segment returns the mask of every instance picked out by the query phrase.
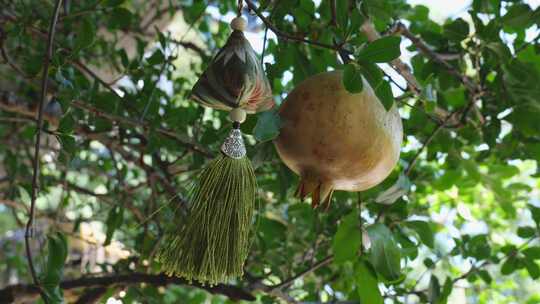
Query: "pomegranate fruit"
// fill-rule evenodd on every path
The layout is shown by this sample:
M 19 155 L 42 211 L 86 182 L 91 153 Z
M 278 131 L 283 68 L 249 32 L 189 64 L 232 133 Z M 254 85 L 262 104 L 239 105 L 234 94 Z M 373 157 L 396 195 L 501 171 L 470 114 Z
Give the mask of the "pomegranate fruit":
M 390 173 L 398 161 L 403 134 L 402 123 L 396 105 L 387 111 L 374 93 L 367 81 L 363 80 L 363 91 L 356 94 L 350 93 L 343 87 L 341 70 L 317 74 L 303 81 L 287 97 L 279 110 L 282 126 L 279 135 L 274 142 L 280 157 L 287 166 L 301 177 L 297 192 L 302 199 L 311 194 L 313 208 L 322 203 L 328 206 L 334 190 L 361 191 L 373 187 L 383 181 Z

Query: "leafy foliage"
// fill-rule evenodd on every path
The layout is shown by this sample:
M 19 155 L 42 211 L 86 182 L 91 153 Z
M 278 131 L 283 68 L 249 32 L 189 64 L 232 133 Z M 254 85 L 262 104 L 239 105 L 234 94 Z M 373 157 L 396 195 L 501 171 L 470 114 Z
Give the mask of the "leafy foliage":
M 264 47 L 264 66 L 278 104 L 295 85 L 311 75 L 331 69 L 344 69 L 344 85 L 350 92 L 362 91 L 365 78 L 386 108 L 399 107 L 406 135 L 398 167 L 381 185 L 359 194 L 337 191 L 328 211 L 316 210 L 293 196 L 299 179 L 281 163 L 270 141 L 279 133 L 278 109 L 250 116 L 242 127 L 259 186 L 256 228 L 243 277 L 212 289 L 189 281 L 107 284 L 100 300 L 123 295 L 122 302 L 189 303 L 220 303 L 255 298 L 260 304 L 279 301 L 387 303 L 460 303 L 535 303 L 539 301 L 540 253 L 540 166 L 540 85 L 539 8 L 530 1 L 473 0 L 469 8 L 443 21 L 426 6 L 408 4 L 405 0 L 265 1 L 244 1 L 254 48 L 261 50 L 265 25 L 256 14 L 260 13 L 270 25 Z M 230 125 L 226 113 L 203 108 L 189 99 L 192 85 L 230 33 L 228 22 L 235 16 L 237 1 L 84 0 L 66 1 L 59 18 L 49 76 L 51 103 L 46 107 L 37 206 L 36 237 L 31 240 L 35 263 L 43 289 L 51 302 L 73 302 L 93 290 L 95 285 L 60 290 L 60 281 L 139 273 L 158 275 L 165 271 L 154 257 L 165 232 L 176 229 L 195 176 L 216 155 Z M 0 272 L 23 283 L 32 282 L 25 259 L 23 233 L 31 190 L 33 151 L 36 129 L 34 122 L 48 28 L 54 4 L 51 0 L 0 1 L 0 108 L 0 186 Z M 122 254 L 93 263 L 92 249 L 112 251 L 119 246 Z M 45 247 L 42 237 L 52 230 Z M 89 229 L 95 234 L 91 240 L 85 232 Z M 1 286 L 11 283 L 2 278 Z
M 40 280 L 42 282 L 45 293 L 49 303 L 63 303 L 63 295 L 59 285 L 63 276 L 64 266 L 68 253 L 68 247 L 67 238 L 61 233 L 58 232 L 47 236 L 47 243 L 48 249 L 47 262 L 41 277 Z

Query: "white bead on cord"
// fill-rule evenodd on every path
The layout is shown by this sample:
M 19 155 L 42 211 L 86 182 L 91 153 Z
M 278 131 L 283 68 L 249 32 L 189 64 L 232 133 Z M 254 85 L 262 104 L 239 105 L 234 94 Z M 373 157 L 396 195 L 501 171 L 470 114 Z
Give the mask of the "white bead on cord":
M 235 108 L 230 111 L 229 116 L 230 120 L 235 122 L 242 123 L 246 120 L 246 118 L 247 114 L 245 110 L 240 108 Z
M 237 17 L 236 17 L 231 21 L 230 25 L 233 30 L 244 31 L 246 31 L 245 30 L 247 26 L 247 21 L 243 17 L 239 16 Z

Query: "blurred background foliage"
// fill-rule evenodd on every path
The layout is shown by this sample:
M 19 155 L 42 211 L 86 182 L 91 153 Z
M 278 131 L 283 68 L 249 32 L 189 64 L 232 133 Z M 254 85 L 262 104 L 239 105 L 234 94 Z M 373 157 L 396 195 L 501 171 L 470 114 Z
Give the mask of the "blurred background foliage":
M 227 131 L 226 113 L 203 108 L 189 99 L 191 86 L 230 33 L 228 22 L 235 16 L 237 1 L 167 0 L 84 0 L 64 2 L 56 30 L 55 49 L 49 72 L 49 88 L 41 150 L 35 238 L 31 242 L 36 268 L 43 280 L 52 280 L 51 302 L 104 303 L 229 303 L 238 299 L 268 303 L 540 303 L 540 243 L 540 170 L 537 163 L 540 159 L 540 10 L 538 1 L 475 0 L 456 16 L 435 19 L 428 7 L 401 0 L 287 0 L 245 1 L 244 14 L 249 20 L 248 37 L 262 58 L 278 104 L 297 83 L 318 72 L 344 68 L 343 58 L 348 57 L 351 75 L 369 78 L 392 91 L 394 99 L 384 99 L 399 106 L 406 132 L 399 166 L 383 184 L 363 193 L 337 192 L 328 211 L 317 210 L 293 197 L 298 178 L 280 162 L 270 140 L 265 131 L 273 130 L 276 120 L 266 114 L 252 115 L 242 127 L 248 138 L 248 152 L 257 169 L 259 203 L 254 241 L 243 278 L 213 288 L 164 276 L 153 257 L 164 233 L 179 224 L 175 211 L 186 204 L 186 195 L 194 177 L 216 152 Z M 30 200 L 36 112 L 49 22 L 55 3 L 50 0 L 0 0 L 0 189 L 0 302 L 30 303 L 38 301 L 37 293 L 27 286 L 31 281 L 24 253 L 24 231 Z M 379 35 L 397 37 L 370 48 Z M 68 255 L 65 264 L 54 257 Z

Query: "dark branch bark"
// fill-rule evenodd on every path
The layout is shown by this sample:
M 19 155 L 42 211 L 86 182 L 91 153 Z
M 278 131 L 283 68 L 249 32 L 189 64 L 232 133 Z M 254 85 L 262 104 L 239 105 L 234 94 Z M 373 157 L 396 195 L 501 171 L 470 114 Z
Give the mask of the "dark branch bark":
M 232 300 L 237 300 L 254 301 L 256 298 L 252 293 L 242 288 L 237 286 L 221 284 L 214 286 L 205 286 L 199 283 L 193 282 L 191 283 L 183 279 L 175 277 L 171 277 L 164 274 L 131 273 L 129 274 L 122 274 L 99 277 L 85 277 L 69 280 L 65 280 L 60 283 L 60 287 L 65 290 L 81 288 L 107 288 L 117 286 L 125 286 L 143 283 L 149 284 L 155 286 L 164 286 L 172 284 L 198 288 L 205 290 L 210 293 L 223 295 Z M 18 299 L 37 295 L 40 291 L 33 285 L 29 285 L 20 284 L 16 285 L 12 285 L 0 290 L 0 303 L 11 303 Z
M 332 262 L 334 257 L 333 255 L 329 255 L 316 263 L 312 265 L 312 266 L 296 275 L 284 280 L 282 283 L 272 286 L 269 287 L 270 290 L 284 288 L 290 286 L 295 281 L 316 270 Z
M 447 125 L 448 121 L 452 119 L 454 115 L 454 113 L 450 113 L 452 114 L 448 114 L 446 118 L 436 127 L 427 139 L 422 146 L 416 153 L 411 160 L 407 168 L 404 173 L 407 176 L 409 176 L 417 162 L 421 154 L 434 139 L 439 132 Z
M 6 91 L 0 91 L 0 109 L 9 112 L 17 113 L 27 117 L 29 117 L 33 120 L 37 120 L 38 104 L 36 103 L 30 103 L 24 100 L 23 100 L 11 93 Z M 57 125 L 61 115 L 61 113 L 53 113 L 46 111 L 46 107 L 43 113 L 43 119 L 50 123 L 50 124 Z
M 98 287 L 96 288 L 90 288 L 85 291 L 77 300 L 78 301 L 74 304 L 90 304 L 97 303 L 101 298 L 107 291 L 107 288 L 103 287 Z
M 186 49 L 192 50 L 193 51 L 199 55 L 202 60 L 205 60 L 209 58 L 209 56 L 202 48 L 198 46 L 194 43 L 193 42 L 185 41 L 171 39 L 170 42 L 181 46 Z
M 38 180 L 39 174 L 41 133 L 44 121 L 43 114 L 47 96 L 47 90 L 49 74 L 49 66 L 53 56 L 55 32 L 61 5 L 62 5 L 62 0 L 57 0 L 53 12 L 49 26 L 49 30 L 47 36 L 47 44 L 46 53 L 44 57 L 43 72 L 42 77 L 40 98 L 38 108 L 37 128 L 36 141 L 34 150 L 33 171 L 32 179 L 31 198 L 28 220 L 26 224 L 25 235 L 25 248 L 28 265 L 33 282 L 45 303 L 49 302 L 48 298 L 42 289 L 33 263 L 32 252 L 30 245 L 30 240 L 33 236 L 33 225 L 35 214 L 35 205 L 39 189 Z
M 409 31 L 409 30 L 403 23 L 398 23 L 395 28 L 394 33 L 402 35 L 409 39 L 417 49 L 425 55 L 432 60 L 445 67 L 446 70 L 452 75 L 459 79 L 472 93 L 476 93 L 478 90 L 478 86 L 470 78 L 463 74 L 457 69 L 446 61 L 442 56 L 438 54 L 429 47 L 426 43 Z

